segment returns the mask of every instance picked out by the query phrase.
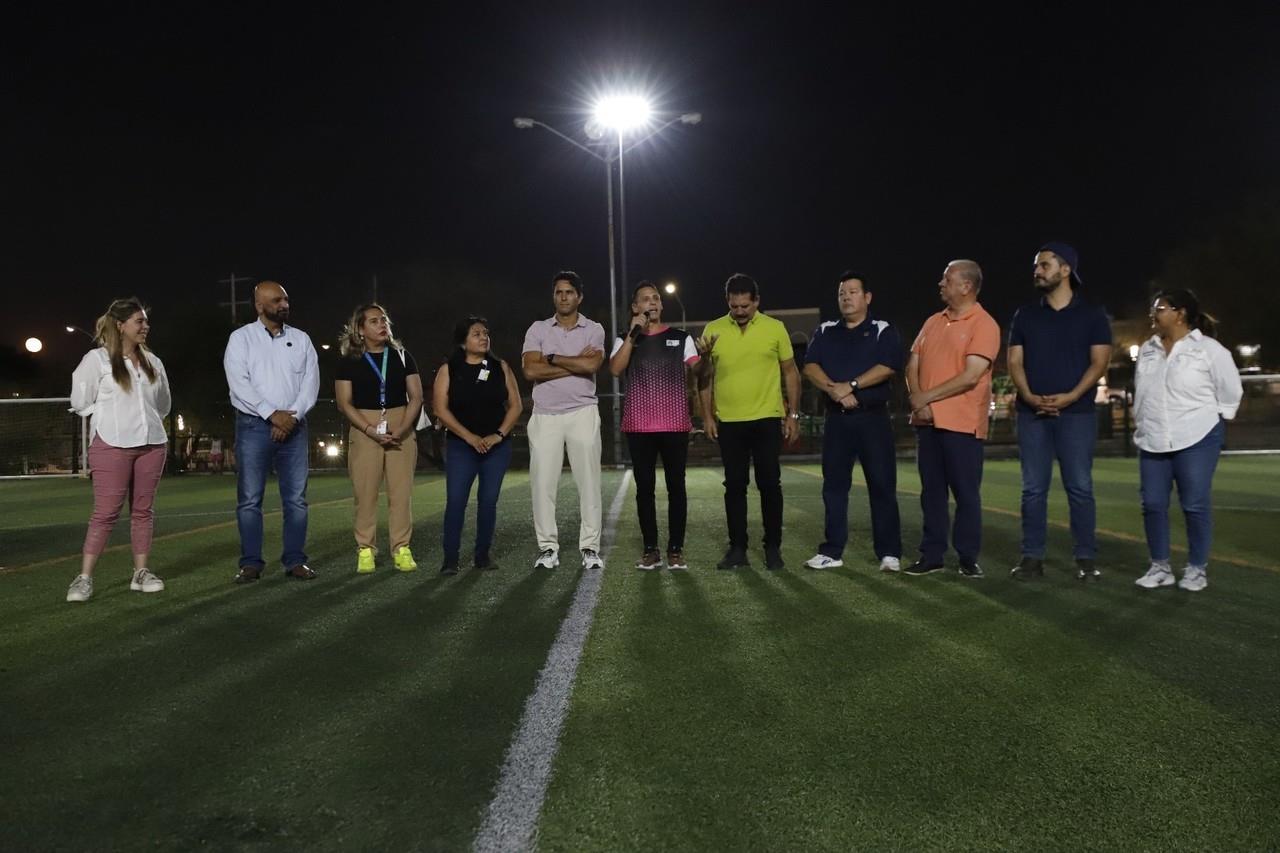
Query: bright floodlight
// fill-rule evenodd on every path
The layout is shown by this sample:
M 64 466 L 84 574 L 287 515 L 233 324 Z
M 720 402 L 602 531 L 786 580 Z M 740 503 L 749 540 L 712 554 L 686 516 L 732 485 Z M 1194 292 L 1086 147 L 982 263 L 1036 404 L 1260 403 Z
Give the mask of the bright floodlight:
M 74 333 L 77 329 L 73 326 L 66 326 L 64 330 L 68 333 Z
M 529 129 L 535 126 L 535 122 L 532 118 L 522 117 L 517 117 L 513 119 L 514 126 L 518 129 Z
M 31 337 L 25 340 L 25 349 L 30 353 L 39 353 L 43 348 L 43 343 L 39 338 Z
M 677 287 L 674 282 L 670 282 L 665 285 L 664 289 L 667 294 L 671 295 L 676 293 Z
M 1134 344 L 1129 346 L 1129 356 L 1132 361 L 1137 361 L 1140 350 L 1140 345 Z
M 597 103 L 594 114 L 597 122 L 606 127 L 621 132 L 644 125 L 650 119 L 651 109 L 649 102 L 643 97 L 631 95 L 606 97 Z
M 339 446 L 330 444 L 326 449 L 326 456 L 332 458 L 337 458 L 340 454 L 340 450 Z

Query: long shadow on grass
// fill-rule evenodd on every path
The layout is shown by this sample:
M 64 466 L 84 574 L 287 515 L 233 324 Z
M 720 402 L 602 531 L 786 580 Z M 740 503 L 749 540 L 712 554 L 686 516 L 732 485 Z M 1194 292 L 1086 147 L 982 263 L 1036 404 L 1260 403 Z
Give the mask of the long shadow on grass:
M 76 825 L 63 827 L 71 839 L 113 838 L 111 827 L 183 846 L 269 841 L 274 847 L 377 846 L 384 836 L 392 849 L 460 847 L 475 824 L 524 698 L 572 593 L 561 593 L 550 607 L 529 606 L 550 575 L 526 575 L 492 608 L 493 600 L 477 601 L 492 576 L 471 572 L 450 583 L 422 584 L 344 616 L 315 599 L 270 617 L 270 628 L 238 611 L 216 624 L 184 633 L 181 647 L 162 645 L 148 655 L 147 672 L 167 674 L 166 684 L 132 671 L 90 713 L 106 721 L 148 716 L 145 739 L 128 723 L 110 733 L 122 745 L 96 741 L 78 761 L 77 799 L 90 804 Z M 119 779 L 146 774 L 149 789 L 168 792 L 147 810 L 120 809 Z M 51 798 L 31 802 L 15 791 L 19 825 L 55 824 Z M 25 791 L 55 791 L 71 785 L 61 764 L 45 766 L 46 780 L 24 780 Z M 82 681 L 61 687 L 69 703 L 86 692 Z M 192 649 L 219 650 L 193 665 L 186 657 Z M 201 754 L 199 774 L 192 776 L 187 755 Z M 200 680 L 190 686 L 181 682 L 196 669 Z

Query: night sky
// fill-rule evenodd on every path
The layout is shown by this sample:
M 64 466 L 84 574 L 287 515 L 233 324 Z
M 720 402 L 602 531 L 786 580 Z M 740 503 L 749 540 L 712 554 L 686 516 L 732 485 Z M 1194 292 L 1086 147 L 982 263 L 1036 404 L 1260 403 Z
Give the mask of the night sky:
M 855 266 L 876 286 L 876 311 L 900 323 L 908 341 L 937 303 L 935 283 L 949 258 L 974 257 L 988 273 L 982 300 L 1002 324 L 1031 295 L 1030 262 L 1039 244 L 1055 238 L 1076 244 L 1089 294 L 1117 314 L 1137 312 L 1173 253 L 1280 199 L 1280 13 L 1227 11 L 1228 3 L 1184 13 L 1060 6 L 994 16 L 991 3 L 937 13 L 899 3 L 837 13 L 802 4 L 598 4 L 571 6 L 535 3 L 392 12 L 380 7 L 188 4 L 87 11 L 69 4 L 6 24 L 8 291 L 23 294 L 0 346 L 18 347 L 29 333 L 48 340 L 47 364 L 73 363 L 89 342 L 62 334 L 65 323 L 87 326 L 113 296 L 137 294 L 154 304 L 155 348 L 196 310 L 224 316 L 228 273 L 278 279 L 291 290 L 296 325 L 329 340 L 378 275 L 379 291 L 411 349 L 439 355 L 446 330 L 464 310 L 487 314 L 510 350 L 534 316 L 550 314 L 550 273 L 577 268 L 588 285 L 583 313 L 607 323 L 608 276 L 603 166 L 543 130 L 515 130 L 513 116 L 531 115 L 579 139 L 591 97 L 611 84 L 649 91 L 664 115 L 699 110 L 703 124 L 674 127 L 627 159 L 628 278 L 677 279 L 691 319 L 723 312 L 722 282 L 733 271 L 749 272 L 762 283 L 764 310 L 819 305 L 832 317 L 836 273 Z M 1201 296 L 1214 309 L 1213 288 L 1255 285 L 1206 281 Z

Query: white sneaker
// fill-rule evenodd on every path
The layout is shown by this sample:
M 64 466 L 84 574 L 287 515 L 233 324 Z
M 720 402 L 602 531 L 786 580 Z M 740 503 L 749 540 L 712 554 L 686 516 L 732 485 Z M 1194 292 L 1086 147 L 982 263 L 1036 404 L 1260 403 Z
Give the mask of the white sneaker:
M 1144 588 L 1151 589 L 1169 586 L 1175 584 L 1175 578 L 1168 563 L 1159 563 L 1153 562 L 1145 574 L 1135 581 L 1136 585 Z
M 892 572 L 896 573 L 901 571 L 900 558 L 886 555 L 881 561 L 879 567 L 881 572 Z
M 151 593 L 163 591 L 165 587 L 164 582 L 152 573 L 149 569 L 143 568 L 135 570 L 130 585 L 130 590 Z
M 842 567 L 844 565 L 842 560 L 833 558 L 819 552 L 804 563 L 809 568 L 817 570 Z
M 598 552 L 592 549 L 583 549 L 582 554 L 582 565 L 584 569 L 604 569 L 605 565 L 603 559 L 599 556 Z
M 1201 591 L 1207 587 L 1207 576 L 1206 567 L 1200 566 L 1188 565 L 1185 569 L 1182 578 L 1178 582 L 1177 586 L 1181 589 L 1188 591 Z
M 533 565 L 534 568 L 552 569 L 559 566 L 558 554 L 555 550 L 549 549 L 544 549 L 536 559 Z
M 72 582 L 67 593 L 66 602 L 85 602 L 90 598 L 93 592 L 93 582 L 92 577 L 84 575 L 79 575 Z

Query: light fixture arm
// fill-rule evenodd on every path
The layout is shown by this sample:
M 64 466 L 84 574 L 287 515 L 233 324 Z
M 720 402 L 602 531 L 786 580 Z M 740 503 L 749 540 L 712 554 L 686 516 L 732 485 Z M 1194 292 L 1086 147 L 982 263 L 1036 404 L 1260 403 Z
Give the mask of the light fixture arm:
M 535 126 L 546 130 L 596 159 L 607 164 L 612 162 L 612 158 L 604 156 L 549 125 L 535 119 L 521 119 L 525 124 L 517 123 L 517 127 L 522 129 Z

